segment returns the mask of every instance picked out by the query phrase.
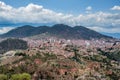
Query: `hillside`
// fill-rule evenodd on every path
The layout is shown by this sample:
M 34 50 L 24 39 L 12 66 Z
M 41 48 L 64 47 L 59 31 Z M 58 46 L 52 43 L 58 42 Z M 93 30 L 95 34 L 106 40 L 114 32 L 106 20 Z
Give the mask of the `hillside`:
M 1 54 L 10 50 L 23 49 L 27 49 L 28 45 L 27 47 L 27 42 L 19 39 L 10 39 L 12 38 L 4 40 L 1 42 L 0 43 L 0 54 Z
M 112 38 L 107 36 L 106 36 L 99 33 L 95 31 L 94 31 L 82 26 L 78 26 L 72 27 L 67 25 L 61 24 L 57 24 L 50 27 L 51 26 L 43 26 L 35 27 L 27 25 L 25 26 L 19 27 L 10 31 L 9 32 L 2 35 L 0 36 L 3 37 L 15 37 L 20 38 L 33 36 L 43 34 L 43 33 L 46 34 L 46 33 L 50 36 L 57 37 L 57 38 L 72 39 L 90 39 L 95 38 L 93 39 L 108 38 Z
M 19 51 L 15 51 L 14 50 L 15 54 L 14 56 L 4 56 L 0 58 L 0 74 L 2 74 L 10 77 L 9 78 L 9 79 L 14 80 L 18 80 L 19 75 L 26 73 L 30 75 L 31 77 L 31 79 L 19 79 L 22 80 L 119 80 L 120 78 L 120 58 L 119 60 L 120 54 L 120 43 L 112 47 L 112 49 L 109 48 L 109 45 L 107 46 L 108 43 L 104 44 L 106 45 L 101 44 L 104 46 L 106 46 L 106 48 L 104 47 L 101 48 L 95 47 L 92 46 L 96 44 L 94 44 L 86 48 L 85 46 L 68 45 L 67 43 L 59 43 L 59 40 L 58 40 L 54 42 L 55 43 L 51 42 L 41 43 L 41 46 L 32 48 L 28 48 L 27 50 Z M 11 79 L 14 74 L 17 78 L 18 79 Z M 99 46 L 100 44 L 97 44 Z

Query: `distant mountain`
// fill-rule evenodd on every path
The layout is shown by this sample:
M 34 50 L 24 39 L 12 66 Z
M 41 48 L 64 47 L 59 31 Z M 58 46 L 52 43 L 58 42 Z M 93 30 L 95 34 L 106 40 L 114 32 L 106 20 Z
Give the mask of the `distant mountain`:
M 109 36 L 113 36 L 111 37 L 116 38 L 120 39 L 120 33 L 101 33 L 101 34 Z
M 3 37 L 12 37 L 19 38 L 31 36 L 39 34 L 46 32 L 46 30 L 50 27 L 45 26 L 35 27 L 28 25 L 24 25 L 26 26 L 19 27 L 12 30 L 0 36 Z
M 113 37 L 106 36 L 99 33 L 95 31 L 94 31 L 82 26 L 78 26 L 72 27 L 67 25 L 61 24 L 57 24 L 50 27 L 48 26 L 43 26 L 35 27 L 27 25 L 20 27 L 17 28 L 10 31 L 9 32 L 2 35 L 0 36 L 3 37 L 15 37 L 19 38 L 24 37 L 28 37 L 42 34 L 46 34 L 52 36 L 60 38 L 69 39 L 89 39 L 96 38 L 94 39 L 107 38 L 111 38 Z

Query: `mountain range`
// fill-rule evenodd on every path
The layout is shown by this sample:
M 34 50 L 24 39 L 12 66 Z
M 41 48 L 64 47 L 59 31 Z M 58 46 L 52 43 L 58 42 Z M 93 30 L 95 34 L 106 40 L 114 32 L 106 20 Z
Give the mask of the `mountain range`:
M 0 37 L 4 38 L 2 37 L 10 37 L 21 38 L 33 36 L 40 35 L 44 34 L 47 35 L 54 37 L 68 39 L 87 39 L 87 40 L 95 38 L 93 39 L 98 39 L 105 38 L 103 39 L 111 38 L 113 38 L 99 33 L 95 31 L 82 26 L 76 26 L 72 27 L 67 25 L 61 24 L 55 24 L 57 25 L 49 26 L 42 26 L 36 27 L 28 25 L 22 26 L 23 27 L 18 27 L 0 36 Z

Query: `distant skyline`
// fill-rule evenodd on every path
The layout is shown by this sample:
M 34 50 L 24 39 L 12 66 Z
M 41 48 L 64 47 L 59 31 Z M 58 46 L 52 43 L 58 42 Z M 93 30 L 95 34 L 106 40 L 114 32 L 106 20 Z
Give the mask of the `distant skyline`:
M 41 25 L 48 25 L 61 24 L 66 24 L 72 26 L 81 25 L 89 28 L 99 32 L 116 33 L 120 33 L 120 0 L 0 0 L 0 34 L 2 34 L 14 28 L 24 25 L 32 25 L 36 26 Z

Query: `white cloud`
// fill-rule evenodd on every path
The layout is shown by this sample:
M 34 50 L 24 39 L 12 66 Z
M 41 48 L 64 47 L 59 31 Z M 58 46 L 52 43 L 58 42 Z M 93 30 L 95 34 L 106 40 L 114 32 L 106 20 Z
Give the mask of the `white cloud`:
M 96 26 L 94 27 L 87 27 L 98 32 L 102 32 L 115 33 L 120 33 L 120 27 L 114 28 L 107 28 Z
M 0 34 L 2 34 L 6 33 L 11 30 L 15 28 L 16 27 L 1 27 L 0 30 Z
M 108 13 L 100 11 L 101 12 L 90 13 L 84 14 L 80 14 L 77 16 L 71 14 L 67 14 L 56 12 L 52 10 L 48 9 L 45 9 L 43 6 L 34 4 L 32 3 L 28 5 L 23 7 L 15 8 L 11 6 L 7 5 L 3 2 L 0 2 L 0 23 L 4 23 L 2 22 L 9 23 L 56 23 L 54 24 L 58 23 L 62 23 L 73 26 L 80 25 L 84 26 L 91 27 L 91 29 L 95 29 L 97 32 L 97 29 L 93 27 L 95 26 L 99 26 L 105 29 L 100 30 L 106 31 L 108 30 L 104 30 L 108 28 L 109 27 L 111 27 L 115 30 L 111 31 L 113 32 L 117 31 L 118 27 L 120 27 L 120 13 Z M 92 7 L 89 6 L 85 9 L 88 10 L 92 10 Z
M 113 10 L 120 10 L 120 6 L 114 6 L 110 9 Z
M 93 7 L 89 6 L 85 9 L 89 11 L 93 9 L 91 8 Z
M 5 10 L 3 11 L 8 11 L 12 9 L 12 7 L 8 5 L 7 5 L 3 2 L 0 1 L 0 11 Z

